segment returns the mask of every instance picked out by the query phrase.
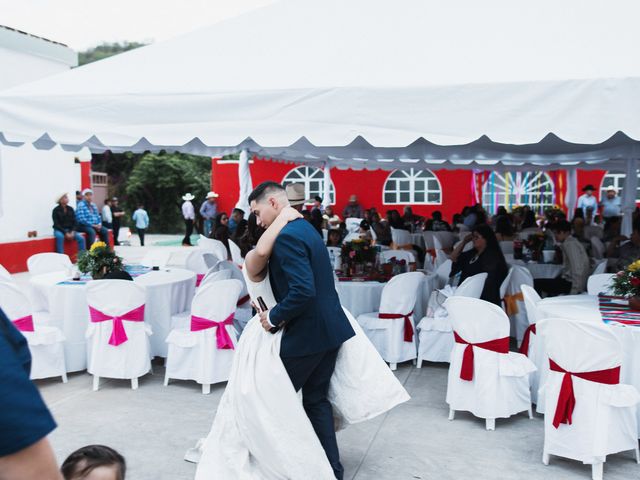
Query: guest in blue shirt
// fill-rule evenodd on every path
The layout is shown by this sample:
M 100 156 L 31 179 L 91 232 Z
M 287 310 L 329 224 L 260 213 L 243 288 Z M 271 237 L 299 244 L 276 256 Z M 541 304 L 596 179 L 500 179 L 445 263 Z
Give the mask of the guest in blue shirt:
M 137 210 L 133 214 L 132 218 L 135 223 L 136 228 L 140 241 L 140 245 L 144 247 L 144 238 L 146 230 L 149 225 L 149 217 L 143 205 L 139 203 Z
M 86 189 L 82 192 L 84 199 L 77 204 L 76 217 L 78 225 L 77 230 L 87 234 L 88 246 L 90 246 L 95 242 L 96 234 L 99 234 L 101 240 L 108 244 L 108 229 L 102 225 L 102 221 L 100 213 L 96 204 L 92 202 L 93 192 L 91 189 Z
M 46 437 L 55 429 L 56 425 L 37 389 L 29 378 L 31 358 L 25 337 L 17 330 L 0 308 L 0 478 L 61 479 L 52 449 Z
M 600 205 L 602 208 L 602 217 L 606 220 L 610 219 L 614 217 L 619 217 L 621 214 L 621 198 L 617 195 L 617 191 L 615 187 L 611 186 L 607 188 L 606 197 L 601 200 Z
M 214 192 L 208 192 L 205 201 L 201 205 L 199 212 L 204 220 L 204 235 L 208 237 L 211 233 L 213 226 L 214 220 L 217 214 L 217 207 L 216 200 L 219 195 Z

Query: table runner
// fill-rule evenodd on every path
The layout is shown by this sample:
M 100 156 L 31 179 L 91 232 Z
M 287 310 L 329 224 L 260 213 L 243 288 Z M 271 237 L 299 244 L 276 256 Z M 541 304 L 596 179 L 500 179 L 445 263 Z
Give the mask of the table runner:
M 640 326 L 640 311 L 631 309 L 628 304 L 628 300 L 622 297 L 605 295 L 598 295 L 599 309 L 605 324 L 618 323 L 633 326 Z

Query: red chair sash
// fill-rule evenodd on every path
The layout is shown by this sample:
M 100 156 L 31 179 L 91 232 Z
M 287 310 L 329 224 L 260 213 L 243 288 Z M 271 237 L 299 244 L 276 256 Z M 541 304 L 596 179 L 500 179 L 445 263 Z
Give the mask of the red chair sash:
M 395 319 L 404 318 L 404 342 L 413 342 L 414 330 L 409 316 L 414 315 L 412 310 L 409 314 L 384 313 L 379 313 L 377 318 L 384 319 Z
M 96 323 L 111 320 L 113 320 L 113 330 L 108 343 L 111 345 L 116 346 L 126 342 L 128 338 L 124 329 L 123 320 L 135 322 L 144 322 L 144 316 L 145 306 L 144 304 L 122 315 L 114 316 L 107 315 L 100 311 L 90 306 L 89 307 L 91 322 Z
M 572 375 L 588 381 L 604 384 L 613 385 L 619 384 L 620 372 L 620 366 L 609 369 L 587 372 L 568 372 L 552 360 L 549 358 L 550 370 L 564 374 L 553 421 L 553 426 L 557 429 L 560 424 L 572 425 L 572 416 L 576 402 L 573 388 Z
M 34 332 L 34 324 L 32 315 L 28 315 L 11 321 L 17 329 L 22 332 Z
M 460 374 L 460 379 L 468 381 L 472 381 L 474 372 L 474 356 L 473 347 L 481 348 L 487 350 L 502 354 L 507 354 L 509 351 L 509 337 L 502 338 L 480 343 L 469 343 L 461 337 L 454 331 L 454 338 L 456 343 L 467 345 L 464 351 Z
M 236 306 L 240 306 L 246 303 L 250 299 L 250 295 L 247 294 L 239 299 Z
M 232 340 L 227 331 L 226 326 L 233 324 L 234 314 L 233 312 L 225 320 L 218 322 L 194 315 L 191 316 L 191 331 L 200 331 L 216 327 L 216 343 L 218 349 L 235 349 Z
M 536 324 L 530 324 L 525 331 L 523 339 L 519 351 L 522 354 L 528 356 L 530 340 L 530 334 L 536 334 Z

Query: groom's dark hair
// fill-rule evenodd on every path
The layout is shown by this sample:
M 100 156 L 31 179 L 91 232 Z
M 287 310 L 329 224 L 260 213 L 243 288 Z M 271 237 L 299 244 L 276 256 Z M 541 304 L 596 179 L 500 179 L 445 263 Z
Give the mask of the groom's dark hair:
M 248 198 L 249 205 L 252 201 L 260 202 L 267 194 L 273 193 L 277 191 L 285 191 L 285 188 L 280 184 L 274 181 L 265 181 L 257 186 L 251 193 Z

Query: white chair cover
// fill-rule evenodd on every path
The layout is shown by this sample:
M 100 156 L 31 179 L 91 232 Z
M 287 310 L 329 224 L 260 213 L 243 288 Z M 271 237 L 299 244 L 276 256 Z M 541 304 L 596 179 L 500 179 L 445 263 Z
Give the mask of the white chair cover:
M 234 349 L 219 349 L 217 343 L 217 329 L 222 327 L 214 327 L 203 330 L 193 331 L 188 328 L 172 330 L 166 340 L 169 345 L 168 355 L 166 365 L 165 386 L 169 379 L 193 380 L 203 385 L 203 392 L 208 393 L 211 384 L 227 381 L 234 357 Z M 242 283 L 235 279 L 230 279 L 208 284 L 200 289 L 192 302 L 191 311 L 192 315 L 216 322 L 222 322 L 236 312 L 236 304 L 243 287 Z M 225 325 L 225 329 L 235 348 L 237 340 L 236 328 L 232 325 Z
M 601 293 L 608 295 L 611 294 L 612 286 L 612 281 L 616 274 L 609 274 L 603 273 L 601 274 L 596 274 L 592 275 L 588 278 L 587 285 L 587 291 L 588 295 L 592 295 L 596 296 Z
M 149 267 L 154 267 L 165 268 L 169 262 L 169 258 L 171 254 L 171 250 L 163 248 L 157 248 L 149 251 L 145 254 L 140 263 L 144 266 Z
M 208 252 L 204 252 L 202 255 L 205 263 L 208 269 L 210 269 L 216 265 L 220 259 L 212 253 Z
M 509 268 L 507 276 L 505 278 L 501 284 L 500 289 L 500 298 L 504 300 L 505 297 L 514 271 L 513 268 Z
M 591 251 L 593 259 L 603 259 L 605 252 L 605 247 L 601 240 L 595 236 L 591 236 L 590 240 L 591 244 Z
M 358 233 L 362 219 L 358 218 L 347 218 L 345 221 L 346 229 L 348 233 Z
M 384 360 L 395 368 L 395 364 L 416 358 L 416 338 L 413 311 L 417 301 L 418 290 L 425 276 L 419 272 L 411 272 L 394 276 L 385 286 L 382 291 L 379 311 L 359 315 L 357 320 Z M 409 321 L 414 332 L 411 341 L 405 341 L 405 317 Z M 386 314 L 398 314 L 406 316 L 398 318 L 379 318 L 379 313 Z
M 62 331 L 58 328 L 44 325 L 33 312 L 29 301 L 25 294 L 14 284 L 6 282 L 0 282 L 0 306 L 10 320 L 15 321 L 30 316 L 33 320 L 34 332 L 24 331 L 20 332 L 26 337 L 32 359 L 30 378 L 37 379 L 61 376 L 64 382 L 67 382 L 63 343 L 65 339 Z
M 244 263 L 244 259 L 242 256 L 240 248 L 236 243 L 231 240 L 229 240 L 229 248 L 231 255 L 232 261 L 238 265 L 242 265 Z
M 441 248 L 445 250 L 452 248 L 456 238 L 452 232 L 444 231 L 433 232 L 434 239 L 437 238 L 441 245 Z M 434 246 L 435 248 L 435 241 Z
M 234 318 L 234 324 L 239 336 L 241 334 L 249 320 L 253 317 L 253 312 L 245 279 L 241 269 L 232 261 L 225 260 L 217 263 L 217 269 L 220 271 L 228 270 L 231 274 L 230 278 L 238 280 L 241 282 L 243 287 L 238 300 L 237 309 Z
M 396 245 L 411 245 L 412 241 L 411 234 L 407 230 L 392 228 L 391 226 L 392 240 Z
M 404 260 L 408 263 L 415 263 L 416 259 L 414 255 L 411 251 L 405 250 L 392 250 L 385 250 L 381 252 L 381 257 L 386 264 L 394 257 L 398 260 Z
M 212 267 L 207 273 L 202 281 L 200 285 L 200 289 L 206 285 L 210 283 L 231 279 L 232 277 L 232 271 L 227 269 L 217 270 L 216 267 Z
M 451 358 L 446 399 L 452 411 L 460 410 L 472 412 L 477 417 L 488 419 L 505 418 L 523 411 L 531 411 L 528 374 L 536 369 L 533 363 L 525 356 L 518 353 L 501 353 L 473 346 L 473 379 L 469 381 L 460 378 L 464 352 L 468 345 L 455 343 Z M 510 327 L 508 319 L 503 310 L 496 305 L 479 299 L 455 296 L 448 299 L 444 304 L 455 332 L 468 343 L 476 344 L 506 338 L 508 343 Z
M 434 236 L 435 238 L 435 232 L 429 231 L 424 231 L 423 234 L 423 238 L 425 243 L 425 247 L 427 250 L 431 250 L 435 249 Z
M 66 271 L 73 265 L 68 255 L 56 253 L 48 252 L 46 253 L 41 253 L 33 255 L 27 259 L 27 264 L 28 270 L 31 275 L 36 275 L 59 271 Z
M 455 296 L 459 296 L 475 298 L 479 299 L 483 291 L 485 282 L 488 276 L 488 273 L 480 273 L 467 278 L 455 289 Z
M 448 283 L 451 270 L 452 266 L 452 262 L 450 259 L 448 259 L 436 268 L 436 273 L 438 280 L 438 284 L 436 288 L 440 289 L 445 287 L 444 286 Z
M 522 296 L 521 284 L 533 287 L 534 282 L 532 274 L 526 267 L 517 265 L 510 266 L 511 274 L 509 283 L 507 287 L 506 294 L 501 297 L 510 302 L 514 311 L 508 312 L 511 324 L 511 336 L 515 337 L 519 345 L 522 340 L 524 333 L 529 325 L 529 321 L 527 317 L 527 313 Z M 511 295 L 511 299 L 507 298 Z
M 503 254 L 513 254 L 514 252 L 513 245 L 513 241 L 500 241 L 499 244 L 501 250 L 502 250 Z
M 635 449 L 637 456 L 638 436 L 635 405 L 640 401 L 640 396 L 633 386 L 620 384 L 610 385 L 586 380 L 577 376 L 550 370 L 545 384 L 539 392 L 546 397 L 547 410 L 545 414 L 544 461 L 548 464 L 548 455 L 555 455 L 597 465 L 605 461 L 608 454 Z M 550 358 L 565 371 L 575 373 L 600 371 L 620 367 L 622 359 L 621 345 L 612 330 L 601 323 L 577 322 L 559 318 L 541 320 L 536 327 Z M 571 380 L 575 401 L 571 424 L 559 424 L 559 429 L 554 427 L 553 423 L 562 383 Z
M 125 243 L 129 244 L 131 235 L 131 232 L 129 227 L 120 227 L 120 229 L 118 235 L 118 240 L 117 238 L 118 243 Z
M 8 270 L 2 265 L 0 263 L 0 281 L 4 281 L 13 282 L 14 280 L 12 276 Z
M 153 334 L 147 322 L 129 321 L 125 318 L 122 322 L 127 339 L 124 343 L 116 346 L 109 343 L 111 337 L 114 330 L 115 321 L 111 320 L 96 322 L 90 322 L 86 335 L 88 342 L 88 372 L 95 376 L 93 389 L 97 389 L 97 378 L 101 377 L 123 379 L 136 379 L 151 371 L 149 335 Z M 87 283 L 87 302 L 90 307 L 108 316 L 121 316 L 145 304 L 146 300 L 144 287 L 128 280 L 101 280 Z
M 202 235 L 200 235 L 198 242 L 198 247 L 204 250 L 214 254 L 219 260 L 228 260 L 228 253 L 226 248 L 222 242 L 217 240 L 208 238 Z
M 207 273 L 209 269 L 207 266 L 204 256 L 205 252 L 199 249 L 191 249 L 189 254 L 187 255 L 184 266 L 186 269 L 191 271 L 197 274 L 203 275 Z
M 441 249 L 436 249 L 436 253 L 435 264 L 436 268 L 437 268 L 448 261 L 449 259 L 448 255 Z
M 607 260 L 605 259 L 601 259 L 603 260 L 597 260 L 594 269 L 592 273 L 594 275 L 600 274 L 604 274 L 606 271 L 607 264 Z

